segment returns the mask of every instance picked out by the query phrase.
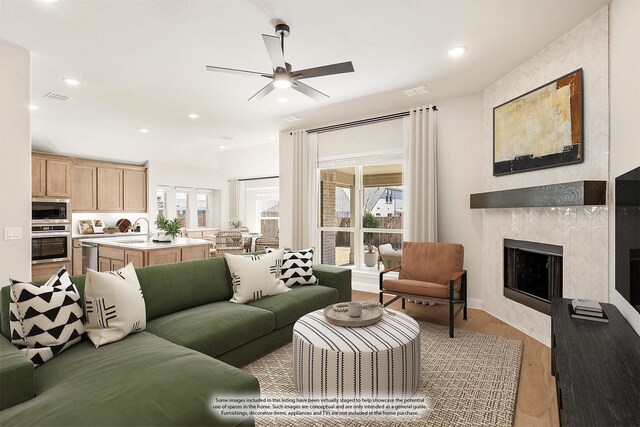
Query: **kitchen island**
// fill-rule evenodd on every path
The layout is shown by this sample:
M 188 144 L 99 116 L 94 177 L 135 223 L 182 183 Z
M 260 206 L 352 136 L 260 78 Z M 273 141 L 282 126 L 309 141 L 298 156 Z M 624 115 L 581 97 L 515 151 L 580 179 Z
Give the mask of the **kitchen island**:
M 99 271 L 112 271 L 123 267 L 129 263 L 133 263 L 136 268 L 148 266 L 181 262 L 208 258 L 210 241 L 202 239 L 185 238 L 179 237 L 170 242 L 155 242 L 144 236 L 128 239 L 121 238 L 115 239 L 102 238 L 96 239 L 83 239 L 83 245 L 91 246 L 98 249 L 92 256 L 96 258 L 88 263 L 95 265 Z

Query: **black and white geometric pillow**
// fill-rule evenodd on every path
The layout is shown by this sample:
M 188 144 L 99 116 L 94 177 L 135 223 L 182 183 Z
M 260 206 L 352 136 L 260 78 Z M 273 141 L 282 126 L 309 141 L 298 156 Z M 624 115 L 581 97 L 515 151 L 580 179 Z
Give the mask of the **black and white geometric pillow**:
M 85 330 L 83 309 L 80 300 L 80 295 L 64 266 L 43 285 L 38 287 L 31 284 L 11 280 L 10 291 L 10 324 L 12 343 L 21 348 L 25 355 L 38 367 L 66 349 L 79 342 Z
M 283 280 L 286 286 L 290 287 L 297 284 L 304 285 L 313 285 L 318 283 L 318 279 L 313 274 L 313 260 L 314 248 L 309 248 L 297 251 L 285 251 L 283 257 L 280 275 L 280 279 Z M 267 247 L 266 252 L 269 253 L 275 250 Z

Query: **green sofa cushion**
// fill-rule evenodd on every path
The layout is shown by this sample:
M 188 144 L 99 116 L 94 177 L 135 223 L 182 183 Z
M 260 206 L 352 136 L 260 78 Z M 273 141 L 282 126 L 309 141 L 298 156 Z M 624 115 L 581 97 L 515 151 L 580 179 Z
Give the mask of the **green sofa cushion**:
M 35 371 L 34 364 L 16 347 L 5 338 L 0 335 L 0 411 L 33 398 L 35 394 Z
M 226 266 L 222 258 L 211 258 L 209 259 L 147 267 L 135 269 L 145 298 L 147 321 L 152 320 L 176 312 L 205 304 L 231 299 L 231 290 Z
M 96 349 L 86 340 L 65 351 L 37 369 L 35 398 L 0 412 L 0 425 L 30 425 L 67 426 L 78 425 L 113 426 L 222 425 L 237 424 L 243 420 L 230 421 L 217 418 L 210 408 L 212 395 L 259 393 L 258 379 L 236 368 L 194 351 L 176 345 L 146 332 L 140 332 L 117 342 Z
M 269 333 L 274 329 L 275 317 L 272 312 L 243 304 L 236 304 L 228 302 L 217 302 L 196 307 L 167 315 L 147 323 L 146 330 L 167 340 L 182 346 L 201 352 L 210 356 L 215 357 L 230 350 Z
M 338 302 L 346 302 L 351 301 L 352 295 L 352 286 L 351 282 L 352 278 L 352 272 L 350 269 L 328 265 L 321 264 L 313 266 L 314 274 L 319 280 L 319 285 L 324 286 L 331 287 L 339 291 Z
M 298 285 L 291 287 L 291 291 L 281 294 L 265 298 L 249 303 L 249 305 L 273 312 L 275 316 L 275 328 L 278 329 L 295 322 L 301 317 L 308 313 L 325 307 L 338 301 L 338 292 L 336 289 L 320 285 Z

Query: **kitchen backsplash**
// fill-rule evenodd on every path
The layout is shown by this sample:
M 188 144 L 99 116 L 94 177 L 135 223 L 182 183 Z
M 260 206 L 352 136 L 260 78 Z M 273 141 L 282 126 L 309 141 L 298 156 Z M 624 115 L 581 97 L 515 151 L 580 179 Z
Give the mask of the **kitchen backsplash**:
M 100 212 L 78 213 L 74 212 L 72 215 L 72 237 L 79 237 L 84 235 L 80 233 L 79 221 L 84 220 L 101 220 L 104 226 L 104 227 L 113 226 L 121 219 L 128 219 L 133 224 L 137 219 L 142 217 L 148 219 L 148 213 L 132 213 L 120 212 L 108 213 Z M 147 231 L 147 224 L 144 220 L 139 223 L 140 227 L 140 231 L 146 233 Z M 152 231 L 155 225 L 151 224 Z

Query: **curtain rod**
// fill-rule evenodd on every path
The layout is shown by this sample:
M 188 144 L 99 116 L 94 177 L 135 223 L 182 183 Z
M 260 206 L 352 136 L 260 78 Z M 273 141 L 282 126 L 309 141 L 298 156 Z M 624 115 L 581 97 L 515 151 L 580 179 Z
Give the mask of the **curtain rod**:
M 279 178 L 279 175 L 275 176 L 269 176 L 250 178 L 246 178 L 238 179 L 235 181 L 244 181 L 259 180 L 270 179 Z M 233 180 L 228 180 L 229 182 Z
M 408 110 L 403 112 L 395 113 L 387 115 L 379 116 L 366 119 L 359 120 L 331 125 L 326 126 L 307 130 L 306 133 L 321 133 L 341 129 L 360 126 L 369 124 L 374 123 L 392 120 L 408 116 L 410 113 Z M 433 111 L 438 111 L 436 106 L 432 106 Z

